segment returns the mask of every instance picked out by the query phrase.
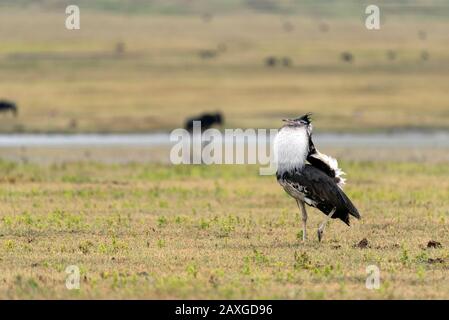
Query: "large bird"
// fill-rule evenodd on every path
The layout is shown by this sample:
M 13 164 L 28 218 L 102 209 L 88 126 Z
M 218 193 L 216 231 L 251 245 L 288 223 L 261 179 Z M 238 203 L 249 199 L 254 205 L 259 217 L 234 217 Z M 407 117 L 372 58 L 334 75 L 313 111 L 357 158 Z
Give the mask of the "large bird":
M 315 147 L 312 140 L 312 127 L 310 113 L 295 119 L 284 119 L 285 124 L 279 131 L 274 141 L 274 151 L 277 164 L 277 180 L 287 193 L 295 199 L 302 214 L 303 230 L 303 242 L 307 237 L 307 215 L 305 204 L 317 208 L 326 215 L 326 220 L 318 227 L 318 240 L 321 241 L 326 223 L 331 218 L 339 218 L 349 226 L 349 219 L 350 215 L 360 220 L 360 214 L 351 201 L 342 190 L 345 180 L 342 176 L 344 172 L 339 168 L 337 160 L 318 151 Z

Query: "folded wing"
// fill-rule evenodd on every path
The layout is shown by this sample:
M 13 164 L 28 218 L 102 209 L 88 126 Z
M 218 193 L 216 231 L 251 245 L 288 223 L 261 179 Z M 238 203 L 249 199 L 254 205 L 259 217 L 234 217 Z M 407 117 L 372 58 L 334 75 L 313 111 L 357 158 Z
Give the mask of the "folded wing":
M 342 170 L 338 165 L 338 161 L 334 158 L 320 152 L 316 149 L 312 141 L 310 136 L 309 145 L 309 153 L 307 157 L 307 160 L 311 165 L 320 170 L 333 179 L 341 190 L 345 184 L 346 179 L 342 176 L 346 174 Z

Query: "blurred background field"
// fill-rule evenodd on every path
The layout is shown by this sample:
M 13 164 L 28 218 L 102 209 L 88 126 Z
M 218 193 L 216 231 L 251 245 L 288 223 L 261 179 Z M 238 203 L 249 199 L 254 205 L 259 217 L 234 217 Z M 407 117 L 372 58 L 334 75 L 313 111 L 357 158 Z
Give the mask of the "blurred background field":
M 0 132 L 134 132 L 163 131 L 182 126 L 185 117 L 204 111 L 221 110 L 225 115 L 227 127 L 278 127 L 280 118 L 313 111 L 322 131 L 368 131 L 416 129 L 425 130 L 449 129 L 449 6 L 443 1 L 381 1 L 381 30 L 372 32 L 365 28 L 365 2 L 305 1 L 240 0 L 230 1 L 2 1 L 0 16 L 0 98 L 17 101 L 20 115 L 14 119 L 0 114 Z M 77 3 L 81 9 L 81 30 L 71 31 L 65 29 L 65 6 Z M 343 61 L 341 55 L 345 52 L 352 54 L 352 62 Z M 279 58 L 275 66 L 267 66 L 268 57 Z M 286 57 L 288 66 L 281 64 Z

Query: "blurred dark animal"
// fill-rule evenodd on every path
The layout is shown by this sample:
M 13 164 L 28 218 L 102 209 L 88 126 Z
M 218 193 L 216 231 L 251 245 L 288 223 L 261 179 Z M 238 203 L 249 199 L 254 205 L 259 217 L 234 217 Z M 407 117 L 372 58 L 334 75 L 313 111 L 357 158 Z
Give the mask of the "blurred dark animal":
M 320 22 L 319 29 L 320 31 L 324 33 L 324 32 L 328 32 L 329 30 L 330 29 L 328 24 L 324 22 L 322 22 L 321 24 Z
M 392 50 L 388 50 L 386 54 L 388 59 L 391 60 L 395 60 L 396 58 L 396 52 Z
M 126 47 L 124 42 L 118 42 L 117 44 L 116 42 L 115 49 L 115 53 L 118 55 L 123 55 L 125 53 Z
M 423 61 L 427 61 L 429 58 L 429 53 L 425 50 L 421 52 L 421 58 Z
M 215 58 L 217 56 L 217 52 L 213 50 L 200 50 L 198 53 L 199 57 L 204 60 L 209 59 Z
M 283 23 L 283 30 L 286 32 L 290 32 L 294 30 L 294 27 L 292 23 L 287 21 Z
M 211 21 L 213 17 L 214 16 L 210 13 L 206 12 L 207 13 L 203 13 L 201 16 L 203 22 L 207 23 Z
M 273 67 L 277 64 L 277 60 L 276 57 L 272 56 L 270 56 L 265 59 L 265 65 L 269 67 Z
M 418 36 L 421 40 L 426 40 L 427 38 L 427 34 L 424 30 L 420 30 L 419 29 Z
M 217 46 L 217 50 L 220 52 L 226 52 L 227 50 L 227 45 L 224 43 L 219 43 Z
M 268 67 L 275 67 L 276 65 L 280 65 L 286 67 L 290 67 L 292 64 L 292 60 L 291 58 L 286 56 L 281 58 L 279 58 L 272 56 L 270 56 L 265 59 L 265 65 Z
M 341 55 L 341 59 L 345 62 L 352 63 L 352 62 L 354 59 L 353 55 L 351 54 L 353 53 L 347 52 L 343 52 Z
M 285 67 L 289 67 L 292 65 L 292 61 L 291 58 L 287 57 L 283 57 L 282 60 L 282 65 Z
M 7 113 L 5 112 L 10 112 L 16 117 L 18 114 L 18 109 L 15 103 L 9 101 L 3 100 L 1 101 L 0 102 L 0 112 Z
M 72 129 L 73 130 L 77 128 L 78 127 L 78 123 L 76 119 L 71 119 L 68 125 L 69 129 Z
M 193 122 L 196 121 L 200 121 L 201 123 L 201 128 L 202 130 L 206 130 L 210 128 L 215 124 L 220 125 L 224 124 L 224 119 L 223 115 L 219 112 L 215 113 L 204 113 L 196 117 L 188 118 L 185 123 L 185 129 L 191 132 L 192 132 L 193 128 Z

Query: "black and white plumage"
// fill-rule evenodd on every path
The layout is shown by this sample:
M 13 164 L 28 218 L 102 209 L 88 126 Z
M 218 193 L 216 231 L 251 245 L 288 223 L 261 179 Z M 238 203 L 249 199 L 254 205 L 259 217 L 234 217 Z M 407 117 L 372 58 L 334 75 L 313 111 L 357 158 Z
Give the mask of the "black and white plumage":
M 309 114 L 293 119 L 285 119 L 286 124 L 279 131 L 274 141 L 274 149 L 277 165 L 277 180 L 287 193 L 295 199 L 302 213 L 303 227 L 303 241 L 307 238 L 306 231 L 307 213 L 304 204 L 314 207 L 326 214 L 326 219 L 320 226 L 318 230 L 318 239 L 321 240 L 325 225 L 330 218 L 339 218 L 348 225 L 350 224 L 349 216 L 351 215 L 360 220 L 360 214 L 351 201 L 343 191 L 345 180 L 342 176 L 344 172 L 339 168 L 337 160 L 318 151 L 315 147 L 312 140 L 312 126 Z

